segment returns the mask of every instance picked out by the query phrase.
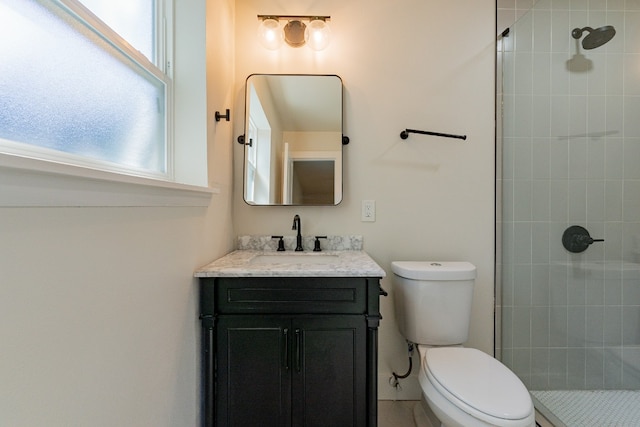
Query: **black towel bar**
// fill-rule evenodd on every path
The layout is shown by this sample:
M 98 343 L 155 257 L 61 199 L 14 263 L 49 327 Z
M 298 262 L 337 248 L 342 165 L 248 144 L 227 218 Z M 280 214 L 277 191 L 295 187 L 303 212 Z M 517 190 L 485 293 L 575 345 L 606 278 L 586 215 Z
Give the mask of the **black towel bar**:
M 429 135 L 451 138 L 466 140 L 467 136 L 465 135 L 458 135 L 443 133 L 434 132 L 417 130 L 411 129 L 404 129 L 400 134 L 401 139 L 408 139 L 409 133 L 413 133 Z

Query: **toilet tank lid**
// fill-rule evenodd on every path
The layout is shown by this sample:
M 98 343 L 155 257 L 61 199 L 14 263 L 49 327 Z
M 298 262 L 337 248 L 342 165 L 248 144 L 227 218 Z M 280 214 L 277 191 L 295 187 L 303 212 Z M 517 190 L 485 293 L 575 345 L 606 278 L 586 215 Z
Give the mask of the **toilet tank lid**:
M 476 275 L 476 267 L 472 264 L 468 262 L 447 262 L 425 261 L 394 261 L 392 264 L 392 270 L 394 274 L 408 279 L 421 280 L 439 280 L 443 281 L 452 280 L 468 280 L 475 279 Z

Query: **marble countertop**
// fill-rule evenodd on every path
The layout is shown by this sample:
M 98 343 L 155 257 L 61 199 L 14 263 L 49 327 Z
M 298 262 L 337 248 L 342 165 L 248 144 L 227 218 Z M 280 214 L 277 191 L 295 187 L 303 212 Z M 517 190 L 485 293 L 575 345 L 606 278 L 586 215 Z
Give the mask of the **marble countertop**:
M 301 252 L 246 249 L 247 250 L 237 250 L 195 271 L 195 277 L 381 277 L 385 277 L 385 271 L 365 252 L 361 250 L 324 250 L 320 252 Z M 296 262 L 294 257 L 317 257 L 311 262 Z M 269 261 L 260 263 L 260 258 L 266 255 Z M 284 262 L 278 262 L 277 257 L 282 257 Z M 324 258 L 318 262 L 319 257 L 326 257 L 326 264 Z

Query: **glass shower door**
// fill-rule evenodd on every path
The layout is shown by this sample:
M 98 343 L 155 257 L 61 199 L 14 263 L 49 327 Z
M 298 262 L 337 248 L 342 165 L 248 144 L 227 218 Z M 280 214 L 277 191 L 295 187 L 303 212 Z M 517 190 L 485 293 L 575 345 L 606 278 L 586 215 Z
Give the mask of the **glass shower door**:
M 569 425 L 606 425 L 600 416 L 638 416 L 625 425 L 640 425 L 640 416 L 631 409 L 640 405 L 640 355 L 640 6 L 636 2 L 541 1 L 518 20 L 498 42 L 499 74 L 498 105 L 502 106 L 499 144 L 498 205 L 498 321 L 501 358 L 526 384 L 543 408 L 550 407 L 560 422 Z M 583 228 L 595 242 L 576 252 L 563 246 L 563 233 L 573 225 Z M 587 415 L 590 408 L 596 408 L 596 424 L 566 416 L 567 412 Z M 586 242 L 570 234 L 566 239 L 581 248 Z M 581 409 L 569 409 L 572 403 Z

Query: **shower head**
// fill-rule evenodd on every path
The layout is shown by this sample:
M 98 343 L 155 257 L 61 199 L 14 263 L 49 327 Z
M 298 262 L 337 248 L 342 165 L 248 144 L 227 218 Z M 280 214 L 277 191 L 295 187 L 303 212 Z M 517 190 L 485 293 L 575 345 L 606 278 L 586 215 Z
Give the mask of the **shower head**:
M 574 39 L 580 39 L 584 31 L 588 31 L 589 33 L 582 41 L 583 48 L 588 50 L 600 47 L 609 41 L 615 36 L 616 32 L 614 26 L 605 26 L 594 29 L 590 27 L 576 28 L 572 30 L 572 35 Z

